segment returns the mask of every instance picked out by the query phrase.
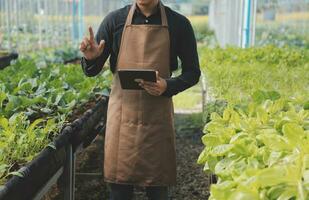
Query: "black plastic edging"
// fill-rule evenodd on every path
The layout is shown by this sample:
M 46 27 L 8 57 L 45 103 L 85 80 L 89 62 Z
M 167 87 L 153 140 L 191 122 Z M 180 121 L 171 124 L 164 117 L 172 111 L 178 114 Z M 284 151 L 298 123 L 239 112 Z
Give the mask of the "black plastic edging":
M 72 59 L 66 60 L 64 60 L 64 64 L 68 64 L 73 63 L 81 60 L 79 59 L 81 58 L 77 57 Z
M 0 57 L 0 70 L 5 68 L 10 65 L 11 61 L 16 59 L 18 58 L 18 54 L 16 53 L 12 53 L 6 56 Z
M 73 151 L 80 145 L 84 143 L 84 142 L 90 144 L 89 141 L 94 139 L 98 133 L 93 133 L 95 126 L 106 120 L 108 100 L 108 97 L 104 96 L 96 105 L 95 107 L 85 112 L 83 116 L 64 128 L 62 130 L 58 137 L 54 140 L 53 145 L 55 149 L 49 146 L 42 150 L 37 157 L 24 167 L 19 170 L 23 177 L 15 176 L 8 180 L 8 181 L 0 191 L 0 200 L 31 200 L 39 191 L 54 175 L 60 168 L 64 166 L 66 160 L 67 146 L 72 145 L 73 147 Z

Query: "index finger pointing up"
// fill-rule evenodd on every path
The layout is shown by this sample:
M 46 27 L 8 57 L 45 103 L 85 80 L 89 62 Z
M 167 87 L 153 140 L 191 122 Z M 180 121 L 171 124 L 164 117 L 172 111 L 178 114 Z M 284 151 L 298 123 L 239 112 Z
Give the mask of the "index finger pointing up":
M 93 30 L 91 26 L 89 26 L 90 40 L 90 41 L 94 41 L 94 34 Z

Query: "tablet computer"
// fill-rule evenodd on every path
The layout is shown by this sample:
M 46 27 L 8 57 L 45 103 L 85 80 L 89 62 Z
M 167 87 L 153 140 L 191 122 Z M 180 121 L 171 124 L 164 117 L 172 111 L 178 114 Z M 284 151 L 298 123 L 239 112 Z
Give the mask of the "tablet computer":
M 143 88 L 139 86 L 139 81 L 142 80 L 151 82 L 155 82 L 157 81 L 156 76 L 156 72 L 155 70 L 147 69 L 121 69 L 119 70 L 118 71 L 119 77 L 122 89 L 133 90 L 143 90 Z

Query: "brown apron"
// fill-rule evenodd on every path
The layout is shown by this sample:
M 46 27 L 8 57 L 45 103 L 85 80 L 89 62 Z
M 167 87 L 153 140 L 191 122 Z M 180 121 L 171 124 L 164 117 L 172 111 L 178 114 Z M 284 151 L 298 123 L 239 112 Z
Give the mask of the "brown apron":
M 174 127 L 174 111 L 172 98 L 161 96 L 153 96 L 142 90 L 123 90 L 120 85 L 119 76 L 115 71 L 113 80 L 108 108 L 106 133 L 105 138 L 104 177 L 106 182 L 144 186 L 170 186 L 176 184 L 175 132 Z M 134 3 L 129 12 L 123 32 L 122 39 L 117 64 L 117 69 L 127 69 L 131 68 L 152 69 L 159 71 L 159 75 L 163 78 L 170 78 L 170 40 L 167 19 L 164 7 L 160 1 L 160 6 L 162 25 L 133 25 L 132 20 L 136 7 L 136 3 Z

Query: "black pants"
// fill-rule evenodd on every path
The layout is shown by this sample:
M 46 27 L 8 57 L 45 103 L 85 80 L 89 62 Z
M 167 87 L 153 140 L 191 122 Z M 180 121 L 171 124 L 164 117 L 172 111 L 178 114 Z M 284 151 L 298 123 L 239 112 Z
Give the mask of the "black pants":
M 133 185 L 129 185 L 111 184 L 110 182 L 109 187 L 111 192 L 110 199 L 111 200 L 132 200 L 134 195 L 134 187 Z M 168 187 L 166 187 L 162 186 L 162 187 L 157 186 L 155 187 L 146 187 L 146 194 L 149 200 L 168 200 Z

